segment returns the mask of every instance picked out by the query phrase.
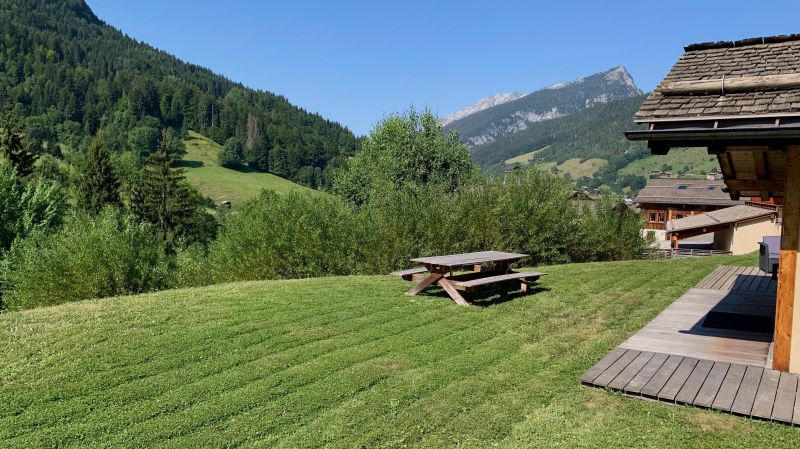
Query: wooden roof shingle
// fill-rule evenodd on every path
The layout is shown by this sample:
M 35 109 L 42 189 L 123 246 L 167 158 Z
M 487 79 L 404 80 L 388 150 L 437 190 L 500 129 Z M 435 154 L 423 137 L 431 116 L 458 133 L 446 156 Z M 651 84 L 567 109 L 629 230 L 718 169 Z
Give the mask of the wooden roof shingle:
M 661 83 L 645 100 L 635 118 L 636 122 L 655 122 L 669 120 L 690 120 L 720 118 L 734 118 L 760 116 L 800 115 L 800 89 L 767 90 L 721 94 L 665 95 L 660 90 L 669 83 L 683 81 L 717 80 L 723 78 L 796 74 L 800 73 L 800 34 L 749 39 L 739 41 L 696 44 L 687 46 L 684 53 Z

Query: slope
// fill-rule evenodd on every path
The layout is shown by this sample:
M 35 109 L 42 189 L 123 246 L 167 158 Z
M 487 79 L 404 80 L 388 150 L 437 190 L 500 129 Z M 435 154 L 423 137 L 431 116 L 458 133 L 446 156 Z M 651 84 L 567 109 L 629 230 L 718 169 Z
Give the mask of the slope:
M 406 282 L 388 276 L 325 278 L 288 281 L 245 282 L 78 303 L 0 315 L 0 446 L 5 447 L 451 447 L 673 447 L 758 448 L 800 446 L 797 429 L 692 408 L 635 400 L 580 386 L 579 375 L 720 264 L 756 264 L 756 259 L 723 257 L 675 261 L 644 261 L 550 266 L 538 292 L 486 307 L 458 308 L 441 296 L 405 297 Z
M 85 146 L 87 138 L 102 132 L 116 150 L 146 151 L 153 149 L 161 127 L 169 127 L 182 130 L 196 130 L 221 144 L 233 136 L 255 149 L 248 163 L 267 170 L 271 152 L 279 152 L 280 172 L 293 180 L 301 179 L 310 184 L 319 184 L 329 178 L 320 173 L 334 160 L 343 160 L 356 149 L 356 137 L 342 126 L 290 104 L 286 98 L 269 92 L 251 89 L 130 38 L 97 18 L 84 0 L 3 0 L 0 4 L 0 62 L 0 101 L 11 101 L 26 120 L 27 134 L 43 148 L 58 148 L 53 142 L 77 148 Z
M 198 188 L 203 195 L 211 197 L 217 202 L 228 201 L 238 204 L 259 195 L 262 190 L 271 190 L 281 193 L 292 191 L 306 192 L 310 194 L 322 194 L 322 193 L 284 179 L 272 174 L 259 172 L 251 169 L 234 170 L 218 165 L 217 158 L 222 149 L 220 145 L 195 132 L 189 131 L 188 136 L 184 141 L 186 148 L 186 154 L 181 165 L 186 169 L 186 176 L 189 181 Z

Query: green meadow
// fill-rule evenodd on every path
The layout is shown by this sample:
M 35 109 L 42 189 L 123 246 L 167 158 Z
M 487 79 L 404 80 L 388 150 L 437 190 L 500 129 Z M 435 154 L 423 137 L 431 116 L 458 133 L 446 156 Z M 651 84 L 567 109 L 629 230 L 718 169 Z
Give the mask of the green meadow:
M 756 264 L 754 256 L 670 261 L 636 261 L 539 267 L 548 274 L 529 295 L 473 297 L 476 307 L 456 307 L 440 291 L 411 298 L 403 295 L 410 283 L 386 275 L 236 283 L 74 303 L 0 315 L 0 447 L 354 447 L 644 447 L 655 448 L 696 447 L 798 447 L 800 434 L 795 428 L 690 408 L 639 400 L 579 385 L 578 376 L 720 264 Z

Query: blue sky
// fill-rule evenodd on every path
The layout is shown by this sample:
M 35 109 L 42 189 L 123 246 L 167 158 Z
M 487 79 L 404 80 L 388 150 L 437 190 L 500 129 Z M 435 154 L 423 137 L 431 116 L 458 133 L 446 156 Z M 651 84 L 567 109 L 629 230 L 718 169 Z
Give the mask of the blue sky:
M 98 16 L 128 35 L 245 84 L 286 96 L 292 103 L 346 125 L 358 134 L 366 134 L 382 116 L 416 106 L 444 115 L 494 93 L 517 91 L 526 92 L 621 65 L 626 67 L 643 90 L 653 89 L 681 53 L 684 44 L 800 32 L 800 0 L 740 1 L 552 1 L 353 1 L 135 0 L 87 0 Z

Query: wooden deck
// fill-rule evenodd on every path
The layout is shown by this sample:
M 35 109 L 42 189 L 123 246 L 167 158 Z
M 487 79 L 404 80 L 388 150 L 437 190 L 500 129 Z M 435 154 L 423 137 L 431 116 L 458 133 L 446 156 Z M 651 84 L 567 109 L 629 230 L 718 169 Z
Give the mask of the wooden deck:
M 581 382 L 586 385 L 616 390 L 632 396 L 713 409 L 734 414 L 800 426 L 800 376 L 771 370 L 771 332 L 737 330 L 705 326 L 705 320 L 711 311 L 729 317 L 745 317 L 748 321 L 772 319 L 774 315 L 776 283 L 770 275 L 753 268 L 723 266 L 718 268 L 683 296 L 674 302 L 653 320 L 582 375 Z

